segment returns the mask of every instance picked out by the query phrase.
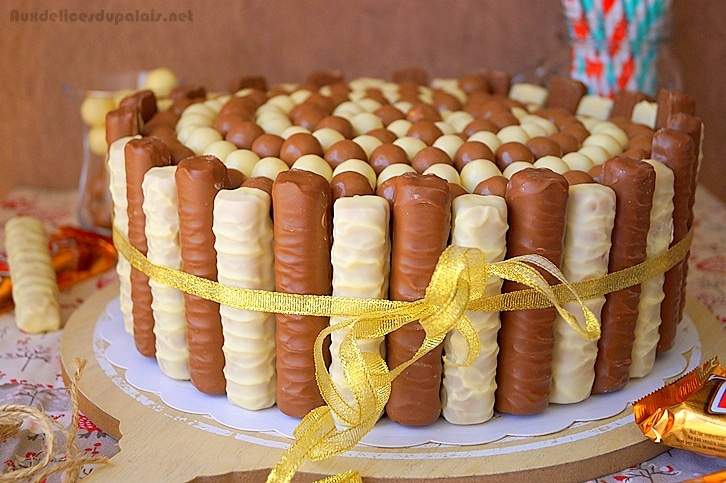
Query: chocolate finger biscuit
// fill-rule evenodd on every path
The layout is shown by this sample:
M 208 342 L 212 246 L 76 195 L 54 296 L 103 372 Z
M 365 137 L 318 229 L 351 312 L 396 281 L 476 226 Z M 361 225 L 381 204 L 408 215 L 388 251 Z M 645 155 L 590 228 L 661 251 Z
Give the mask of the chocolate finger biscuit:
M 535 414 L 545 409 L 549 403 L 552 374 L 552 361 L 554 345 L 554 325 L 557 312 L 553 306 L 542 309 L 503 312 L 501 316 L 501 328 L 498 335 L 499 350 L 497 372 L 497 386 L 495 407 L 498 411 L 513 414 Z M 530 254 L 541 255 L 559 267 L 562 257 L 568 195 L 568 183 L 564 177 L 548 169 L 527 168 L 512 175 L 508 184 L 505 197 L 509 210 L 508 214 L 509 230 L 507 238 L 507 258 Z M 509 292 L 526 288 L 522 284 L 506 280 L 501 291 Z M 542 273 L 550 284 L 556 280 L 550 274 Z
M 329 295 L 331 291 L 332 270 L 330 259 L 330 251 L 332 234 L 330 189 L 328 181 L 323 177 L 313 172 L 297 169 L 280 172 L 273 185 L 272 195 L 274 226 L 275 286 L 277 292 L 318 295 Z M 278 407 L 283 413 L 295 417 L 303 417 L 311 410 L 323 404 L 316 381 L 313 347 L 317 335 L 329 324 L 329 318 L 299 315 L 276 314 L 276 361 L 277 375 L 276 397 Z
M 144 195 L 142 185 L 145 175 L 151 168 L 171 165 L 171 156 L 169 150 L 163 142 L 155 138 L 146 137 L 130 140 L 125 146 L 126 190 L 128 202 L 128 237 L 130 244 L 146 256 L 148 248 L 145 231 L 146 219 L 143 209 Z M 136 268 L 132 268 L 130 276 L 131 284 L 132 309 L 134 329 L 134 339 L 138 352 L 147 357 L 154 357 L 155 353 L 154 319 L 151 305 L 152 295 L 149 283 L 149 277 Z
M 184 159 L 179 163 L 175 176 L 178 194 L 179 232 L 183 271 L 201 277 L 216 281 L 217 277 L 215 239 L 212 229 L 214 199 L 220 189 L 227 189 L 230 183 L 226 167 L 216 156 L 195 156 Z M 186 313 L 190 379 L 199 391 L 211 394 L 224 394 L 226 383 L 223 372 L 224 362 L 222 329 L 218 303 L 185 293 L 184 297 Z
M 612 272 L 628 268 L 643 262 L 646 258 L 646 250 L 655 185 L 655 172 L 653 167 L 648 163 L 623 157 L 614 157 L 604 163 L 600 178 L 600 183 L 613 189 L 616 195 L 616 210 L 608 270 Z M 616 391 L 627 385 L 632 358 L 632 349 L 642 286 L 638 284 L 606 295 L 606 302 L 602 309 L 601 324 L 601 337 L 598 343 L 598 353 L 595 365 L 595 379 L 593 385 L 593 394 Z
M 451 210 L 451 197 L 447 181 L 435 176 L 420 175 L 413 173 L 406 173 L 393 179 L 391 272 L 390 277 L 390 296 L 391 300 L 412 301 L 423 298 L 439 258 L 447 245 L 450 230 Z M 399 424 L 417 426 L 431 424 L 439 417 L 441 410 L 440 395 L 440 385 L 442 374 L 442 344 L 412 365 L 392 382 L 391 394 L 386 409 L 388 417 Z M 414 321 L 387 335 L 387 363 L 392 370 L 413 356 L 424 340 L 425 333 L 419 322 Z

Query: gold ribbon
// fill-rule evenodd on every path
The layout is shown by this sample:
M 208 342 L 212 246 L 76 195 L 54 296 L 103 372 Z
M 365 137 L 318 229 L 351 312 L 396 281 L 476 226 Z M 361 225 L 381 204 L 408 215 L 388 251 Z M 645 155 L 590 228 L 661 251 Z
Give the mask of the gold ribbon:
M 197 296 L 236 308 L 275 313 L 346 317 L 343 321 L 322 331 L 316 339 L 314 352 L 317 382 L 326 405 L 315 409 L 303 418 L 294 433 L 295 440 L 268 476 L 268 482 L 289 482 L 303 460 L 317 461 L 341 453 L 355 446 L 373 427 L 381 415 L 390 394 L 392 380 L 412 364 L 441 343 L 448 332 L 458 329 L 467 341 L 468 353 L 463 365 L 471 364 L 479 354 L 479 340 L 476 332 L 466 315 L 466 311 L 499 311 L 536 309 L 554 306 L 565 320 L 583 337 L 592 341 L 600 337 L 599 322 L 582 300 L 612 292 L 640 283 L 673 267 L 688 254 L 694 230 L 665 252 L 636 266 L 598 278 L 575 283 L 568 283 L 557 267 L 544 257 L 528 255 L 489 264 L 479 249 L 450 246 L 442 254 L 423 299 L 411 302 L 290 294 L 230 287 L 177 270 L 153 264 L 114 229 L 113 238 L 118 251 L 134 267 L 156 281 Z M 360 351 L 356 341 L 384 336 L 417 319 L 427 334 L 422 345 L 410 360 L 390 371 L 380 355 Z M 349 331 L 339 347 L 344 374 L 354 397 L 352 405 L 341 395 L 331 380 L 323 359 L 323 340 L 337 329 Z M 529 289 L 492 296 L 484 296 L 485 282 L 491 275 L 526 285 Z M 560 304 L 577 301 L 584 315 L 585 328 Z M 360 481 L 360 476 L 354 471 L 322 480 L 328 482 Z M 551 287 L 536 267 L 556 277 L 561 283 Z M 334 415 L 345 424 L 341 428 L 336 426 Z

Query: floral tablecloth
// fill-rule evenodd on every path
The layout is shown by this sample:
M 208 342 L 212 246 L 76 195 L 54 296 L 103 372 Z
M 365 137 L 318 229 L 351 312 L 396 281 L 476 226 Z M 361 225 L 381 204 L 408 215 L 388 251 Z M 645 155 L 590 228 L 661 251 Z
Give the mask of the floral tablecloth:
M 30 335 L 19 330 L 15 323 L 14 313 L 10 311 L 0 315 L 0 404 L 22 404 L 43 409 L 48 416 L 67 426 L 71 424 L 71 402 L 61 377 L 60 356 L 60 342 L 63 330 L 37 335 Z M 726 330 L 726 206 L 705 189 L 700 189 L 696 200 L 695 211 L 696 232 L 691 251 L 688 279 L 688 293 L 710 309 Z M 706 456 L 682 450 L 673 449 L 653 459 L 592 481 L 597 482 L 681 482 L 726 468 L 726 459 Z M 17 189 L 0 201 L 0 228 L 11 217 L 18 214 L 35 216 L 45 221 L 50 231 L 59 226 L 76 225 L 75 192 L 32 189 Z M 28 467 L 42 459 L 43 434 L 33 422 L 24 422 L 17 435 L 0 441 L 0 481 L 7 481 L 13 471 Z M 75 438 L 80 451 L 88 455 L 112 456 L 118 452 L 118 442 L 81 413 Z M 115 280 L 115 272 L 111 271 L 79 284 L 61 294 L 62 313 L 65 320 L 90 294 Z M 81 472 L 81 478 L 93 471 L 93 465 L 88 465 Z M 59 464 L 64 458 L 61 450 L 51 464 Z M 60 474 L 51 476 L 47 481 L 60 481 Z

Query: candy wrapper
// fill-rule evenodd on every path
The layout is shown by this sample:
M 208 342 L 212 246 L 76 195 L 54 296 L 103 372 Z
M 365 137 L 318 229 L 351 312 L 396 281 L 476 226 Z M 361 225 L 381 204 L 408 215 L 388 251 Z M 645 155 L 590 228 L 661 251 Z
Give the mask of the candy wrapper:
M 681 378 L 636 402 L 633 407 L 635 420 L 646 437 L 657 443 L 720 457 L 726 457 L 726 370 L 715 358 L 706 362 Z
M 114 267 L 117 260 L 117 253 L 110 238 L 98 234 L 71 227 L 62 227 L 56 232 L 51 234 L 49 242 L 53 266 L 57 276 L 58 287 L 61 291 Z M 12 292 L 12 283 L 5 253 L 0 253 L 0 313 L 13 309 Z

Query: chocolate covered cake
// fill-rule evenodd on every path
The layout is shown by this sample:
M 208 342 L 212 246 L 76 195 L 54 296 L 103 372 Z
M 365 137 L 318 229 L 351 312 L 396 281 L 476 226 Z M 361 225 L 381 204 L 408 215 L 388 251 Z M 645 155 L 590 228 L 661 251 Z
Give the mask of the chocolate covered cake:
M 600 278 L 659 256 L 689 235 L 702 129 L 691 99 L 679 92 L 661 91 L 656 100 L 635 92 L 620 92 L 612 99 L 589 95 L 581 82 L 557 77 L 546 87 L 513 83 L 503 72 L 485 71 L 457 79 L 430 79 L 423 70 L 399 70 L 391 82 L 367 77 L 344 81 L 339 74 L 313 73 L 305 83 L 268 87 L 264 78 L 248 77 L 235 80 L 229 94 L 209 94 L 200 86 L 173 89 L 162 110 L 153 92 L 144 90 L 128 97 L 106 119 L 115 231 L 153 263 L 234 287 L 295 294 L 404 301 L 422 300 L 442 253 L 450 245 L 480 248 L 490 263 L 531 255 L 545 257 L 572 283 Z M 671 349 L 683 311 L 686 259 L 665 272 L 625 288 L 589 297 L 582 302 L 600 323 L 600 337 L 591 341 L 576 332 L 553 307 L 466 313 L 479 338 L 480 354 L 473 364 L 464 366 L 468 343 L 455 330 L 393 381 L 384 416 L 403 425 L 423 426 L 443 417 L 453 424 L 479 424 L 495 413 L 536 414 L 551 404 L 576 404 L 593 394 L 618 391 L 632 378 L 648 376 L 658 353 Z M 231 403 L 252 410 L 276 406 L 284 413 L 298 418 L 324 403 L 316 380 L 313 346 L 319 332 L 342 318 L 254 311 L 224 305 L 171 287 L 119 259 L 120 301 L 125 323 L 142 355 L 156 358 L 162 371 L 171 378 L 188 379 L 201 393 L 226 394 Z M 391 370 L 412 358 L 425 338 L 424 328 L 413 321 L 383 337 L 358 342 L 362 351 L 379 354 Z M 341 396 L 352 400 L 339 350 L 346 331 L 336 331 L 323 346 L 325 363 Z M 489 276 L 483 296 L 505 294 L 528 288 L 519 282 Z M 563 304 L 584 325 L 579 303 L 570 301 Z M 538 268 L 549 284 L 559 283 L 552 273 Z

